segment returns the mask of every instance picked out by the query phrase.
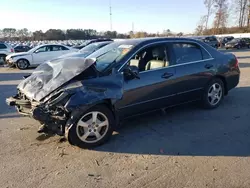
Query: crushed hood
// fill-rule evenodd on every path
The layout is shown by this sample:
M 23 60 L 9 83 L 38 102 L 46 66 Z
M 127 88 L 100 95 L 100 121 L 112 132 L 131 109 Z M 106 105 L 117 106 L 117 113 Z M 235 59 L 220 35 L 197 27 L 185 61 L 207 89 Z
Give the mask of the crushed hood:
M 37 67 L 33 73 L 29 77 L 24 80 L 18 85 L 18 89 L 27 96 L 30 100 L 41 101 L 45 97 L 65 83 L 69 81 L 76 76 L 80 74 L 85 70 L 95 63 L 95 59 L 87 59 L 76 57 L 67 57 L 69 58 L 58 59 L 49 61 L 44 63 Z

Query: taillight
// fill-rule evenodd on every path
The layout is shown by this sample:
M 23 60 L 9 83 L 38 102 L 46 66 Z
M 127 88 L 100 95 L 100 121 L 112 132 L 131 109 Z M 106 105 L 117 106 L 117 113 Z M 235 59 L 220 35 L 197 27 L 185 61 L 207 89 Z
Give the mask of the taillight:
M 12 47 L 11 52 L 14 52 L 14 49 Z
M 236 63 L 235 64 L 235 68 L 238 68 L 239 66 L 239 62 L 236 56 L 235 57 Z

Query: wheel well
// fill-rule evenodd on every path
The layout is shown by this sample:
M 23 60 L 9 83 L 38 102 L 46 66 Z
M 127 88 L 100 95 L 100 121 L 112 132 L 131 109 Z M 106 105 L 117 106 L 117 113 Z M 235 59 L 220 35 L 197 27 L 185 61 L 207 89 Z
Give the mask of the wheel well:
M 102 101 L 100 101 L 100 103 L 95 104 L 98 105 L 103 105 L 110 109 L 113 115 L 116 122 L 116 124 L 117 126 L 119 122 L 119 118 L 117 114 L 116 113 L 115 107 L 114 106 L 111 101 L 111 99 L 106 99 Z
M 224 87 L 225 95 L 229 94 L 228 93 L 227 83 L 225 77 L 218 75 L 216 75 L 215 78 L 217 78 L 221 80 L 222 80 L 222 81 L 224 85 Z

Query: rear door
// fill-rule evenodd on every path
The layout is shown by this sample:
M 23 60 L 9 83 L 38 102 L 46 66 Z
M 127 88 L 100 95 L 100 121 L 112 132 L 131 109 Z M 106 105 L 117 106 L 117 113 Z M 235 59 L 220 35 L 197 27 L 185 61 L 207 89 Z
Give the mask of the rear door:
M 131 58 L 129 62 L 130 66 L 137 66 L 140 71 L 139 75 L 141 79 L 124 80 L 124 91 L 123 98 L 116 105 L 117 110 L 118 108 L 119 116 L 122 118 L 150 111 L 167 106 L 174 104 L 174 99 L 175 91 L 174 87 L 175 81 L 175 68 L 171 67 L 172 61 L 171 57 L 169 53 L 167 43 L 161 43 L 163 44 L 152 45 L 138 52 L 135 56 Z
M 215 66 L 214 64 L 214 60 L 208 52 L 201 46 L 197 43 L 191 42 L 177 42 L 172 44 L 172 50 L 175 57 L 176 77 L 176 84 L 177 94 L 176 98 L 179 103 L 196 100 L 202 96 L 203 89 L 214 74 L 214 70 Z

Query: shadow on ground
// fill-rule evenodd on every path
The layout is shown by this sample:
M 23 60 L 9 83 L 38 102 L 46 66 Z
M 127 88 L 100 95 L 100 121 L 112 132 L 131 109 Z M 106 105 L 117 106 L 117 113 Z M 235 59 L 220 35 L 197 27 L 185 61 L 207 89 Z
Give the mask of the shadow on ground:
M 197 105 L 189 105 L 168 109 L 165 114 L 155 113 L 149 114 L 126 122 L 117 135 L 113 135 L 112 139 L 106 144 L 95 149 L 95 150 L 100 151 L 121 153 L 142 154 L 167 155 L 179 155 L 202 156 L 250 156 L 250 126 L 249 121 L 250 101 L 248 100 L 250 92 L 250 88 L 237 88 L 229 94 L 219 108 L 214 110 L 203 110 L 197 107 Z

